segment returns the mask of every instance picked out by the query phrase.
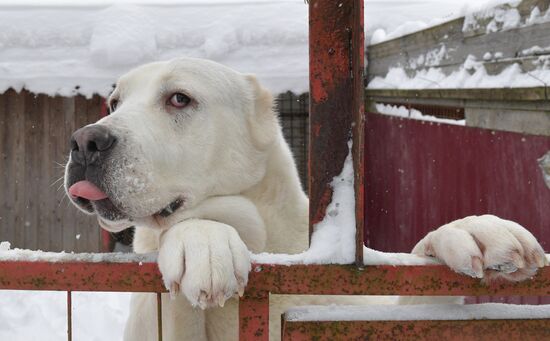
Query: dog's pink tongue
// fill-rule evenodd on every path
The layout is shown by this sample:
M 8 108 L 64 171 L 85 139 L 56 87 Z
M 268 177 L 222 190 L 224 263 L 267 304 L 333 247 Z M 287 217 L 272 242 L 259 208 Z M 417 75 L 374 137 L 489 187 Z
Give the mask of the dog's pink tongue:
M 70 194 L 75 197 L 79 197 L 90 200 L 99 200 L 106 199 L 108 196 L 95 185 L 87 180 L 83 180 L 76 183 L 72 185 L 69 189 Z

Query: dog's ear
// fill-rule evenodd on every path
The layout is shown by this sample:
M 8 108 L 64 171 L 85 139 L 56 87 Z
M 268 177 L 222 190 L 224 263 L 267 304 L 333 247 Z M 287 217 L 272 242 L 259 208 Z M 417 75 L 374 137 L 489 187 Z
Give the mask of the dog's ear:
M 279 124 L 277 115 L 274 110 L 273 98 L 270 92 L 261 86 L 254 75 L 246 75 L 245 77 L 251 86 L 254 105 L 252 112 L 248 118 L 248 122 L 249 128 L 253 141 L 257 148 L 264 149 L 270 146 L 276 139 L 279 129 Z

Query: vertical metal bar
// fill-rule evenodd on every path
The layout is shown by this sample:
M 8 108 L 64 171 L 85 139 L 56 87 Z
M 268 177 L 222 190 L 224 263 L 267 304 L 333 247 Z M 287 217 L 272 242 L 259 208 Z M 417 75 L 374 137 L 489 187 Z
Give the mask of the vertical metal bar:
M 239 306 L 239 340 L 269 341 L 269 292 L 254 292 L 253 297 L 246 294 L 240 299 Z
M 67 291 L 67 339 L 68 341 L 72 341 L 72 293 L 71 291 Z
M 352 136 L 353 142 L 352 151 L 354 170 L 355 205 L 356 227 L 356 265 L 363 266 L 363 253 L 365 221 L 365 184 L 364 180 L 365 168 L 365 119 L 364 96 L 364 61 L 365 57 L 364 32 L 364 0 L 353 0 L 353 6 L 351 35 L 351 51 L 353 86 L 352 109 Z
M 353 150 L 355 177 L 357 228 L 357 243 L 356 262 L 362 264 L 364 198 L 363 166 L 364 162 L 363 149 L 364 136 L 363 71 L 364 63 L 363 0 L 310 0 L 309 5 L 310 98 L 310 153 L 309 157 L 310 237 L 313 230 L 313 226 L 324 218 L 326 209 L 332 198 L 332 189 L 330 185 L 332 179 L 340 173 L 345 159 L 349 152 L 348 141 L 353 137 Z
M 162 332 L 162 297 L 160 292 L 158 293 L 157 294 L 157 327 L 158 337 L 158 341 L 162 341 L 163 337 Z

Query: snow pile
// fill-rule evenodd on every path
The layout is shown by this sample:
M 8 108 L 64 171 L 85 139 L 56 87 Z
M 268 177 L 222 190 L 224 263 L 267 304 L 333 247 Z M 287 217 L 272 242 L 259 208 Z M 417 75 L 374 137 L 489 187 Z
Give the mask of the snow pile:
M 0 261 L 32 261 L 55 262 L 91 262 L 128 263 L 133 262 L 137 263 L 148 262 L 156 262 L 157 257 L 156 253 L 144 254 L 122 253 L 87 253 L 45 252 L 40 250 L 14 249 L 10 249 L 10 243 L 5 241 L 0 243 Z
M 351 153 L 351 143 L 349 143 L 349 153 L 345 160 L 341 174 L 333 178 L 331 185 L 333 189 L 332 201 L 328 206 L 326 210 L 326 214 L 323 220 L 314 226 L 314 232 L 312 236 L 310 248 L 302 253 L 293 255 L 264 253 L 252 255 L 252 261 L 258 263 L 281 264 L 348 264 L 353 263 L 355 256 L 355 207 L 353 163 Z
M 530 48 L 526 49 L 525 49 L 520 52 L 520 56 L 543 55 L 541 54 L 550 54 L 550 46 L 544 47 L 544 48 L 537 45 L 534 46 Z
M 377 112 L 381 114 L 400 117 L 426 121 L 457 125 L 465 125 L 465 120 L 460 120 L 444 119 L 429 115 L 425 115 L 421 112 L 415 109 L 409 109 L 403 106 L 388 105 L 377 103 L 376 108 Z
M 543 177 L 548 188 L 550 189 L 550 151 L 543 156 L 539 159 L 538 160 L 539 166 L 542 172 L 543 176 Z
M 519 64 L 515 63 L 507 67 L 500 73 L 496 75 L 489 75 L 482 62 L 477 60 L 473 55 L 469 55 L 464 63 L 456 70 L 447 75 L 440 68 L 432 68 L 417 70 L 413 77 L 409 76 L 403 67 L 391 67 L 388 72 L 384 77 L 377 76 L 368 84 L 368 88 L 373 89 L 429 89 L 470 88 L 500 88 L 523 87 L 538 87 L 550 85 L 550 57 L 546 56 L 541 56 L 536 60 L 537 68 L 529 72 L 523 72 Z
M 444 0 L 430 0 L 414 2 L 391 1 L 385 0 L 366 0 L 365 5 L 365 12 L 374 11 L 385 14 L 374 18 L 369 18 L 365 15 L 365 22 L 374 30 L 371 36 L 367 30 L 367 40 L 372 44 L 376 44 L 393 39 L 453 20 L 463 16 L 470 16 L 478 12 L 489 11 L 490 8 L 510 2 L 510 0 L 464 0 L 460 1 Z M 400 20 L 389 20 L 386 15 L 393 11 L 398 13 L 391 13 L 392 16 Z
M 494 303 L 464 305 L 452 304 L 438 304 L 428 305 L 424 304 L 414 305 L 379 305 L 357 306 L 307 306 L 291 308 L 285 312 L 285 319 L 291 321 L 397 321 L 420 320 L 463 320 L 496 319 L 545 319 L 550 318 L 550 305 L 518 305 Z
M 476 31 L 485 27 L 486 34 L 522 27 L 548 22 L 550 21 L 550 8 L 543 14 L 538 7 L 535 6 L 532 10 L 528 18 L 522 21 L 521 15 L 517 7 L 522 1 L 516 0 L 497 6 L 488 8 L 471 13 L 465 16 L 463 28 L 463 32 L 467 32 Z

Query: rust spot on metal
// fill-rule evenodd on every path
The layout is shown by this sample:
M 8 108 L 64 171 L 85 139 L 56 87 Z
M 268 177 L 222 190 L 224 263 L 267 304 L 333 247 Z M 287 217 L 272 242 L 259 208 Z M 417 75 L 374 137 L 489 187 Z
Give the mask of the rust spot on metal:
M 247 294 L 240 299 L 239 308 L 239 319 L 240 323 L 239 328 L 239 340 L 248 340 L 269 341 L 269 293 L 264 291 L 259 291 L 251 289 L 253 290 L 248 290 Z

